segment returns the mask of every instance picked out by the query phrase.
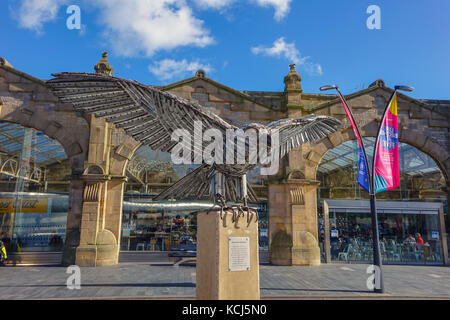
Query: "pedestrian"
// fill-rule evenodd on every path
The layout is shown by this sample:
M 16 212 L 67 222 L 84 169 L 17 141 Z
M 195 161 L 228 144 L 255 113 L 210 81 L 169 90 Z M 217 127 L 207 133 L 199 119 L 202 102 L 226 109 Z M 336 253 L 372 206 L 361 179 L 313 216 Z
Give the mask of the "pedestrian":
M 416 244 L 419 249 L 422 249 L 424 245 L 424 241 L 423 238 L 422 238 L 420 233 L 416 233 L 415 236 L 416 240 Z
M 0 265 L 3 265 L 7 259 L 7 256 L 6 249 L 2 241 L 0 239 Z
M 407 245 L 412 246 L 416 244 L 416 240 L 414 238 L 412 234 L 409 234 L 407 238 L 402 242 Z

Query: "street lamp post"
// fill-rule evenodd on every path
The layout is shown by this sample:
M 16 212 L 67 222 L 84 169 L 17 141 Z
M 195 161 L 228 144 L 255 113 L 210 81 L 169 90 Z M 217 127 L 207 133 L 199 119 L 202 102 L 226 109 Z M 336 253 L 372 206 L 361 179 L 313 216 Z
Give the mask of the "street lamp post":
M 340 99 L 351 122 L 356 135 L 360 143 L 360 152 L 363 152 L 364 156 L 364 163 L 367 169 L 368 185 L 370 198 L 371 216 L 372 227 L 373 245 L 373 264 L 378 267 L 378 281 L 379 287 L 375 286 L 373 291 L 380 294 L 385 292 L 382 268 L 382 262 L 380 250 L 379 239 L 378 220 L 376 207 L 375 184 L 375 159 L 378 147 L 378 140 L 386 112 L 394 96 L 398 90 L 406 91 L 410 92 L 413 91 L 413 87 L 403 86 L 395 86 L 395 89 L 385 109 L 376 138 L 372 162 L 372 169 L 370 172 L 368 169 L 369 168 L 367 155 L 363 141 L 359 131 L 359 127 L 355 121 L 352 113 L 344 97 L 341 93 L 337 85 L 328 85 L 320 87 L 320 90 L 323 91 L 335 89 L 338 93 Z

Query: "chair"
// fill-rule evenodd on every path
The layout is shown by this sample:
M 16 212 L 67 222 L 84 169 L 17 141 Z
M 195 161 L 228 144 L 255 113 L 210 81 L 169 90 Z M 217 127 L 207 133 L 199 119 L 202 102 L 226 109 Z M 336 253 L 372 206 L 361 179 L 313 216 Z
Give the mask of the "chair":
M 394 244 L 392 248 L 392 254 L 391 252 L 393 262 L 395 257 L 396 259 L 397 257 L 397 261 L 401 261 L 402 252 L 402 248 L 401 245 L 397 244 Z
M 401 246 L 394 241 L 395 240 L 390 239 L 388 242 L 388 247 L 386 251 L 388 259 L 392 260 L 393 261 L 398 260 L 396 261 L 401 261 Z
M 425 257 L 423 248 L 424 247 L 420 246 L 419 247 L 418 246 L 414 252 L 415 260 L 417 262 L 418 262 Z
M 145 243 L 138 243 L 136 247 L 136 251 L 143 250 L 141 251 L 145 251 Z
M 382 241 L 379 242 L 380 252 L 381 256 L 385 259 L 387 257 L 386 252 L 386 247 L 384 242 Z
M 352 250 L 352 245 L 350 244 L 348 244 L 346 248 L 345 247 L 344 251 L 340 252 L 338 255 L 338 261 L 340 261 L 342 256 L 343 258 L 344 256 L 345 261 L 349 262 L 348 261 L 349 253 L 350 255 L 353 251 Z

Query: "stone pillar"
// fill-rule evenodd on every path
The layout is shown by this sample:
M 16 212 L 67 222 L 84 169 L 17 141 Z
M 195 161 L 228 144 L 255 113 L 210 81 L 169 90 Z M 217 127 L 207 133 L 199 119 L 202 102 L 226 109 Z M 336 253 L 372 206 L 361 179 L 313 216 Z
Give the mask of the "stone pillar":
M 89 151 L 84 173 L 80 178 L 83 184 L 81 212 L 81 221 L 79 235 L 79 244 L 76 249 L 75 262 L 78 266 L 103 266 L 117 264 L 119 254 L 122 212 L 123 192 L 125 177 L 112 175 L 110 171 L 112 148 L 111 144 L 112 128 L 103 120 L 91 116 L 90 123 L 90 130 Z
M 445 225 L 444 210 L 443 206 L 439 209 L 438 218 L 438 225 L 441 243 L 442 252 L 442 256 L 444 265 L 449 265 L 449 260 L 447 236 L 448 236 L 446 230 Z
M 251 209 L 250 218 L 246 213 L 233 221 L 233 213 L 228 209 L 221 219 L 219 211 L 199 212 L 197 219 L 198 223 L 197 244 L 196 281 L 196 293 L 197 299 L 206 300 L 260 300 L 258 243 L 258 224 L 256 220 L 256 212 Z M 244 270 L 229 270 L 231 257 L 231 267 Z M 247 256 L 245 248 L 248 244 L 249 254 Z
M 112 176 L 110 181 L 108 181 L 107 186 L 106 212 L 105 219 L 105 230 L 109 230 L 114 236 L 114 243 L 106 243 L 102 244 L 109 246 L 104 248 L 113 249 L 110 252 L 109 259 L 111 259 L 111 264 L 116 264 L 118 263 L 120 248 L 122 217 L 123 194 L 126 177 L 118 176 Z
M 93 267 L 97 265 L 97 237 L 99 230 L 103 229 L 103 208 L 102 204 L 106 197 L 105 187 L 106 185 L 106 181 L 101 181 L 98 177 L 94 177 L 83 177 L 85 180 L 85 185 L 83 195 L 82 215 L 80 233 L 80 243 L 76 251 L 76 257 L 75 264 L 79 266 L 88 266 Z
M 271 263 L 278 265 L 320 265 L 320 250 L 318 244 L 317 198 L 317 187 L 319 182 L 313 180 L 301 179 L 290 179 L 279 184 L 269 184 L 269 237 L 271 241 L 270 246 L 270 255 Z
M 287 112 L 287 117 L 299 117 L 303 116 L 302 102 L 302 98 L 301 96 L 302 92 L 301 81 L 302 80 L 300 76 L 295 69 L 295 64 L 291 62 L 290 67 L 290 71 L 284 79 L 285 87 L 284 93 Z
M 80 244 L 80 237 L 81 223 L 83 200 L 84 182 L 76 177 L 72 177 L 70 183 L 70 188 L 68 208 L 68 212 L 66 230 L 66 238 L 64 244 L 63 250 L 62 263 L 64 266 L 73 265 L 76 259 L 76 251 Z

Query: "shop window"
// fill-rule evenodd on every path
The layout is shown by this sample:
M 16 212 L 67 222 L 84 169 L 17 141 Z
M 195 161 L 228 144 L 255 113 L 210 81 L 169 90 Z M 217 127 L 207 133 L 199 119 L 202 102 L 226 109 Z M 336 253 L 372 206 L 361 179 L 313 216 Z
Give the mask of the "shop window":
M 70 163 L 61 145 L 41 132 L 12 123 L 0 123 L 0 224 L 1 238 L 10 253 L 32 251 L 61 251 L 65 236 L 68 203 L 69 181 L 65 177 L 71 173 Z
M 407 263 L 442 263 L 442 245 L 438 225 L 438 207 L 446 205 L 447 195 L 444 191 L 446 183 L 444 176 L 435 162 L 431 157 L 412 146 L 401 142 L 399 146 L 400 166 L 400 188 L 376 194 L 379 205 L 393 202 L 392 209 L 379 211 L 379 229 L 381 244 L 381 249 L 384 262 Z M 369 199 L 369 195 L 357 184 L 358 166 L 358 147 L 356 141 L 348 141 L 330 150 L 323 156 L 317 171 L 317 178 L 321 183 L 318 189 L 319 230 L 322 254 L 324 258 L 324 228 L 325 224 L 324 201 L 345 201 L 341 208 L 330 209 L 329 216 L 329 232 L 331 260 L 338 261 L 346 261 L 350 260 L 371 262 L 373 258 L 371 246 L 372 237 L 371 230 L 371 216 L 367 209 L 369 205 L 365 200 L 366 209 L 358 211 L 348 209 L 360 206 L 362 202 L 357 200 Z M 431 215 L 427 210 L 401 209 L 407 203 L 415 203 L 415 206 L 436 207 Z M 370 163 L 373 152 L 374 138 L 363 138 Z M 423 239 L 423 245 L 419 246 Z
M 171 161 L 170 153 L 151 150 L 149 147 L 143 146 L 137 150 L 126 169 L 128 179 L 125 188 L 122 221 L 121 251 L 159 251 L 182 250 L 196 250 L 197 220 L 197 212 L 211 208 L 213 204 L 210 199 L 176 199 L 157 201 L 151 200 L 159 193 L 195 169 L 199 165 L 174 165 Z M 260 247 L 267 247 L 268 243 L 267 234 L 268 221 L 266 200 L 262 198 L 262 203 L 255 206 L 259 211 Z M 255 170 L 249 177 L 249 181 L 260 182 L 259 171 Z M 262 193 L 259 189 L 267 188 L 261 183 L 257 192 Z

